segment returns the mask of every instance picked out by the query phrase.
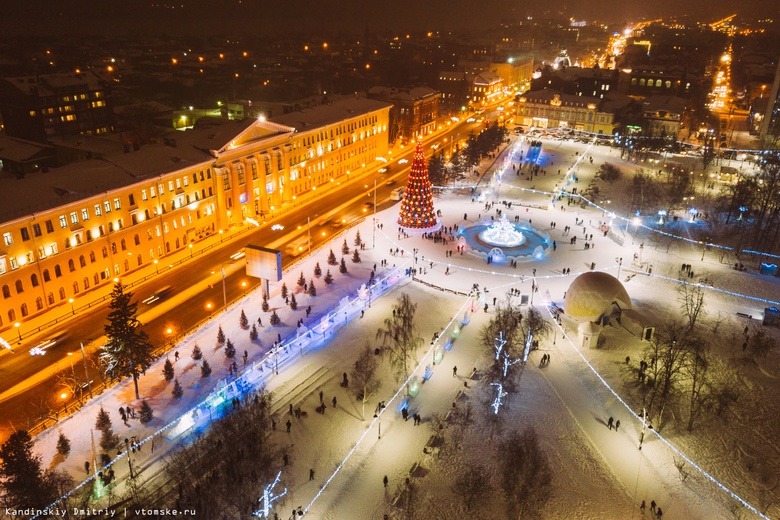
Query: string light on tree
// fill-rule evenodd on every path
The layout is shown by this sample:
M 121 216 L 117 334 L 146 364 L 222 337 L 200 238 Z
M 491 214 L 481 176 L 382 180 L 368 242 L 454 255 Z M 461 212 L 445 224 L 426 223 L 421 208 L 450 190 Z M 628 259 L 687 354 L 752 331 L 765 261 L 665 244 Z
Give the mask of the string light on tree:
M 430 181 L 422 143 L 418 141 L 413 157 L 411 169 L 401 203 L 399 214 L 398 223 L 401 227 L 411 230 L 426 231 L 433 231 L 440 227 L 433 205 L 433 200 Z
M 492 386 L 497 386 L 497 395 L 495 399 L 491 405 L 494 410 L 494 414 L 498 414 L 500 406 L 502 405 L 502 401 L 503 397 L 508 396 L 507 392 L 503 392 L 503 385 L 500 383 L 495 383 L 491 383 Z
M 496 360 L 499 360 L 499 358 L 503 348 L 507 342 L 503 337 L 503 331 L 500 331 L 500 334 L 498 338 L 495 338 L 495 344 L 494 346 L 496 354 Z
M 261 509 L 253 513 L 253 515 L 261 518 L 269 518 L 272 503 L 287 494 L 287 488 L 284 488 L 281 494 L 278 495 L 274 494 L 273 489 L 276 486 L 280 479 L 281 471 L 280 471 L 273 482 L 265 487 L 261 498 L 259 499 L 261 503 Z
M 504 351 L 503 370 L 503 377 L 506 378 L 507 376 L 508 368 L 513 365 L 523 360 L 520 358 L 510 361 L 510 357 L 508 353 Z

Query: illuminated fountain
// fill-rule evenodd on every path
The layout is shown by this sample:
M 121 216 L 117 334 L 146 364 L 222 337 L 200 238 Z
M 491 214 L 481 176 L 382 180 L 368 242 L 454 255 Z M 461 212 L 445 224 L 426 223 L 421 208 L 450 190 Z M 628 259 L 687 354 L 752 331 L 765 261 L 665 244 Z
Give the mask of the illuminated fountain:
M 491 245 L 504 248 L 509 248 L 519 246 L 525 243 L 526 239 L 522 232 L 518 231 L 513 224 L 508 221 L 504 215 L 502 218 L 489 226 L 484 230 L 478 233 L 479 238 L 484 242 Z
M 549 234 L 540 232 L 526 222 L 511 222 L 503 215 L 498 221 L 481 223 L 468 228 L 462 228 L 458 233 L 458 240 L 460 244 L 467 246 L 468 251 L 479 256 L 490 258 L 492 262 L 502 262 L 508 259 L 516 260 L 535 259 L 542 259 L 553 246 Z

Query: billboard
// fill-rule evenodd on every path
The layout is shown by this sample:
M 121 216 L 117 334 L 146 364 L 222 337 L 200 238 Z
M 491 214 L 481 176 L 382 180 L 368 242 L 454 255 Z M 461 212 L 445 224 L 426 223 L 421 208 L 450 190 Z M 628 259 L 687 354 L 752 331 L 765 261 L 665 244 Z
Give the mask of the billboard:
M 245 249 L 246 267 L 246 275 L 276 282 L 282 280 L 282 255 L 281 251 L 253 245 L 247 245 Z

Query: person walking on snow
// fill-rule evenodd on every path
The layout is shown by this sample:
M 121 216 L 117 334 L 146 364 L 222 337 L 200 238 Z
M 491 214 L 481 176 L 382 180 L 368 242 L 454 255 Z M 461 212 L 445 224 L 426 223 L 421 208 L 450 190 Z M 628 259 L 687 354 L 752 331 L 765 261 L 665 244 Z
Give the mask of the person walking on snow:
M 384 488 L 387 488 L 389 481 L 389 480 L 386 474 L 383 479 L 383 482 Z
M 457 366 L 454 366 L 453 369 L 453 377 L 457 377 Z
M 608 420 L 608 427 L 611 431 L 613 425 L 613 421 L 614 421 L 613 417 L 610 416 Z
M 618 431 L 620 424 L 620 420 L 617 420 L 615 424 L 615 430 Z

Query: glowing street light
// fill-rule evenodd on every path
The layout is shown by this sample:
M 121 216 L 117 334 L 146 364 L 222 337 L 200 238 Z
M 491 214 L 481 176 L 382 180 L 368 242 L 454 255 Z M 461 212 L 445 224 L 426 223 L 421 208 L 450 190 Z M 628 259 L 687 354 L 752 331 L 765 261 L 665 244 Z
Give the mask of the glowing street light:
M 19 342 L 21 345 L 22 338 L 20 330 L 21 324 L 22 323 L 16 322 L 14 323 L 14 327 L 16 327 L 18 334 L 19 338 Z
M 211 319 L 212 314 L 213 306 L 213 305 L 210 301 L 206 304 L 206 308 L 209 313 Z
M 75 315 L 74 299 L 72 298 L 71 298 L 68 300 L 71 306 L 73 316 L 74 315 Z

